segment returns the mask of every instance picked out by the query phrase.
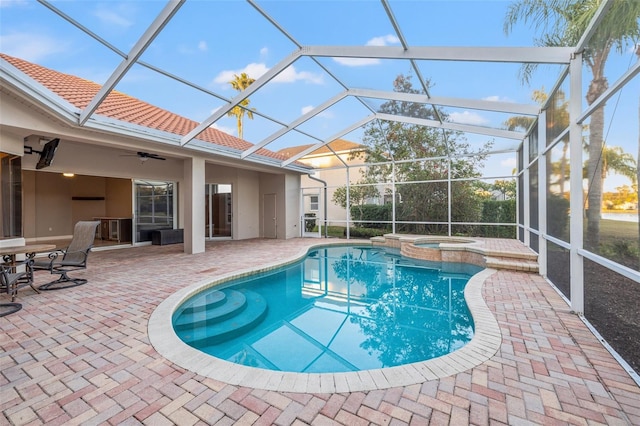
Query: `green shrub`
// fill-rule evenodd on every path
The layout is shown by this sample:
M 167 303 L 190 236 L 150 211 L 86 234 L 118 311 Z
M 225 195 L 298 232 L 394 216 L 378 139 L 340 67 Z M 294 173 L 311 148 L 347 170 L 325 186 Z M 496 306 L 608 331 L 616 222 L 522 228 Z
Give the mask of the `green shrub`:
M 349 228 L 350 237 L 355 238 L 369 238 L 377 236 L 381 236 L 388 232 L 387 230 L 383 229 L 372 228 L 354 227 Z M 344 231 L 344 236 L 346 236 L 346 228 Z
M 391 220 L 392 214 L 392 205 L 390 204 L 381 205 L 371 204 L 367 204 L 363 205 L 351 206 L 351 216 L 354 221 L 358 221 L 356 226 L 366 228 L 370 228 L 381 229 L 386 228 L 390 225 L 386 223 L 383 223 Z
M 488 223 L 515 223 L 516 219 L 516 199 L 503 200 L 505 201 L 491 200 L 487 200 L 483 202 L 482 209 L 481 222 Z M 501 238 L 516 238 L 516 232 L 515 226 L 506 226 L 484 225 L 478 227 L 474 231 L 481 235 L 478 236 Z

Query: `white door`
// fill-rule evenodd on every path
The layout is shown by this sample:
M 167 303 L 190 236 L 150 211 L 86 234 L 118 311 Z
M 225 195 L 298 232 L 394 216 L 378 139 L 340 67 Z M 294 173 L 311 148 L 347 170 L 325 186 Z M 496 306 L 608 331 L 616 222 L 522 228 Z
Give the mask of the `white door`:
M 270 194 L 265 194 L 263 198 L 263 232 L 264 238 L 277 238 L 277 228 L 276 224 L 277 220 L 276 209 L 276 196 L 275 192 Z

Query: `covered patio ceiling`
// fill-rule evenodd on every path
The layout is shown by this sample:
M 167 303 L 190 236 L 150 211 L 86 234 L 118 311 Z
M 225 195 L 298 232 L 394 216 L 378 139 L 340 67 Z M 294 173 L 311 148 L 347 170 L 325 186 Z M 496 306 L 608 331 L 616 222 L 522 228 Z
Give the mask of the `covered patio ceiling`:
M 360 142 L 364 126 L 377 120 L 395 121 L 463 132 L 473 147 L 492 139 L 492 152 L 515 152 L 526 134 L 505 129 L 505 120 L 515 116 L 536 116 L 542 107 L 531 99 L 535 88 L 550 91 L 565 74 L 573 53 L 582 46 L 550 47 L 533 46 L 534 35 L 520 28 L 506 36 L 503 27 L 508 2 L 382 1 L 354 2 L 230 1 L 132 1 L 109 3 L 109 9 L 94 2 L 40 0 L 28 10 L 17 7 L 6 8 L 2 21 L 7 31 L 11 31 L 13 13 L 37 35 L 60 38 L 54 42 L 68 46 L 55 55 L 35 54 L 3 42 L 2 49 L 7 53 L 33 60 L 45 66 L 102 83 L 102 89 L 78 116 L 76 125 L 84 126 L 96 117 L 96 110 L 111 91 L 117 90 L 189 118 L 200 123 L 178 141 L 181 147 L 196 143 L 201 132 L 211 126 L 232 134 L 236 132 L 236 118 L 228 114 L 238 105 L 254 118 L 243 118 L 244 138 L 254 145 L 239 154 L 244 160 L 262 147 L 274 151 L 307 144 L 308 148 L 281 163 L 282 168 L 338 138 Z M 395 115 L 381 112 L 380 107 L 386 101 L 432 105 L 435 119 Z M 399 75 L 409 75 L 417 93 L 393 92 L 393 81 Z M 233 91 L 229 81 L 244 72 L 256 81 L 242 92 Z M 535 73 L 527 86 L 518 75 L 524 64 L 542 65 L 543 72 Z M 601 12 L 608 7 L 604 1 Z

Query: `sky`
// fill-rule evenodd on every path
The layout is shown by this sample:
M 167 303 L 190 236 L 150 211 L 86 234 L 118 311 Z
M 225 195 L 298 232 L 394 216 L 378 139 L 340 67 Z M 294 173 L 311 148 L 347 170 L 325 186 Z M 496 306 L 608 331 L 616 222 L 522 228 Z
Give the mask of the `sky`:
M 400 41 L 380 2 L 371 0 L 343 0 L 256 1 L 262 13 L 247 2 L 236 0 L 187 0 L 142 55 L 139 60 L 193 83 L 204 90 L 198 90 L 176 82 L 141 65 L 134 65 L 115 89 L 194 120 L 202 121 L 236 95 L 229 82 L 235 74 L 246 73 L 256 79 L 289 56 L 299 47 L 269 21 L 274 19 L 299 45 L 378 46 L 400 46 Z M 51 1 L 51 5 L 78 22 L 112 47 L 107 47 L 82 32 L 35 0 L 0 0 L 0 51 L 66 73 L 103 83 L 123 59 L 114 50 L 127 53 L 166 5 L 165 1 L 152 0 L 132 1 Z M 250 97 L 250 106 L 256 113 L 253 120 L 244 119 L 244 139 L 257 144 L 285 125 L 349 87 L 391 91 L 396 75 L 413 73 L 408 61 L 340 58 L 302 58 Z M 536 34 L 524 24 L 515 27 L 508 36 L 502 28 L 509 1 L 445 1 L 391 0 L 389 4 L 404 37 L 410 46 L 534 46 Z M 560 66 L 539 66 L 528 86 L 519 79 L 520 64 L 438 61 L 419 61 L 418 66 L 422 75 L 431 81 L 430 93 L 434 96 L 505 101 L 532 104 L 531 95 L 535 89 L 549 89 L 557 82 Z M 372 112 L 351 96 L 299 127 L 302 133 L 293 132 L 266 147 L 273 150 L 329 139 Z M 636 155 L 638 142 L 638 95 L 640 84 L 637 77 L 608 111 L 608 142 Z M 466 109 L 446 108 L 449 119 L 454 122 L 499 128 L 510 115 Z M 612 55 L 607 75 L 612 83 L 636 60 L 632 49 Z M 496 156 L 486 163 L 485 174 L 510 176 L 516 159 L 510 154 Z M 224 117 L 213 126 L 237 136 L 235 117 Z M 467 133 L 471 145 L 480 146 L 491 138 Z M 515 141 L 495 139 L 495 149 L 512 148 Z M 359 143 L 362 133 L 360 129 L 340 137 Z M 382 102 L 370 99 L 369 105 L 376 109 Z M 262 118 L 264 113 L 276 122 Z M 325 69 L 334 74 L 339 81 L 330 76 Z M 585 70 L 585 85 L 590 76 Z

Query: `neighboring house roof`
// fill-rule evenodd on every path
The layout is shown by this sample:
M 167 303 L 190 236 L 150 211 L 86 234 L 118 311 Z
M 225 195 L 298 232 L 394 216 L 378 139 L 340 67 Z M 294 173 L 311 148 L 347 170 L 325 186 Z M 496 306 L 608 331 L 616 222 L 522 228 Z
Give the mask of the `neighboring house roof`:
M 196 127 L 199 123 L 120 92 L 113 89 L 96 110 L 96 114 L 134 124 L 183 136 Z M 1 53 L 0 57 L 43 86 L 79 109 L 85 109 L 101 88 L 99 84 L 79 77 L 59 72 Z M 213 128 L 207 128 L 197 138 L 217 145 L 242 151 L 251 148 L 253 144 Z M 288 158 L 269 150 L 262 148 L 255 152 L 259 155 L 284 160 Z
M 311 156 L 333 154 L 329 148 L 330 147 L 337 153 L 343 152 L 360 151 L 365 150 L 367 146 L 342 139 L 337 139 L 329 143 L 306 155 Z M 290 158 L 300 153 L 314 145 L 309 144 L 307 145 L 302 145 L 280 149 L 277 153 L 287 158 Z

